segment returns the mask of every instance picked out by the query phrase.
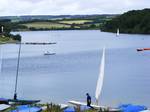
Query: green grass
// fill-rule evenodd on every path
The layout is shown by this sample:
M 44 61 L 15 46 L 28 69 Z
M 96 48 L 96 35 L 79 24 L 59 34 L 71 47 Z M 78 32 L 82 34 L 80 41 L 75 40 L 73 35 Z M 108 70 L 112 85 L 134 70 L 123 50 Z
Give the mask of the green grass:
M 75 23 L 76 24 L 84 24 L 86 22 L 92 22 L 92 20 L 68 20 L 64 21 L 59 21 L 59 23 L 71 24 Z
M 8 37 L 0 36 L 0 44 L 5 43 L 12 43 L 16 42 L 16 40 L 12 40 L 14 39 Z
M 44 28 L 50 29 L 53 28 L 69 28 L 70 26 L 71 25 L 66 25 L 57 23 L 49 22 L 33 22 L 31 23 L 21 24 L 27 26 L 29 28 L 37 28 L 35 29 Z

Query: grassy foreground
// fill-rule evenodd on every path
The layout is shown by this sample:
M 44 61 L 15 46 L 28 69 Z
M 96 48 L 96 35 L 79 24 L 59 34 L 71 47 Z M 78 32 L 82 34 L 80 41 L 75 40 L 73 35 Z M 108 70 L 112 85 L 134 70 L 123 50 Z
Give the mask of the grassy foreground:
M 54 104 L 50 103 L 52 104 L 35 104 L 30 106 L 34 106 L 45 107 L 45 109 L 41 111 L 44 112 L 62 112 L 65 110 L 61 109 L 62 108 L 58 105 Z M 4 111 L 1 112 L 11 112 L 11 111 L 16 109 L 16 106 L 12 106 L 12 107 Z M 98 110 L 85 110 L 87 111 L 81 111 L 83 112 L 98 112 Z M 80 110 L 76 108 L 76 112 L 81 112 Z

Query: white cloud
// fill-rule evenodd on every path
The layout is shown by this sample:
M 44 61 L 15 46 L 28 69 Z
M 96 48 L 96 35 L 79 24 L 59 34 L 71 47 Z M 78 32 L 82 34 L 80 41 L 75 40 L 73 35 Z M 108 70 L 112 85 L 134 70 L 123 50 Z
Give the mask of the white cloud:
M 11 15 L 50 15 L 69 14 L 90 14 L 117 13 L 122 13 L 129 10 L 138 9 L 149 8 L 150 6 L 150 1 L 148 0 L 0 0 L 0 16 Z

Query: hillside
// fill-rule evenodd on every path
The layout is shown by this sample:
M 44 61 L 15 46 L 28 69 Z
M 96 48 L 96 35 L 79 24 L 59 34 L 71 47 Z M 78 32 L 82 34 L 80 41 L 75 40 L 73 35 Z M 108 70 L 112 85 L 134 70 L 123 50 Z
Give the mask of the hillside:
M 116 32 L 117 28 L 119 28 L 121 33 L 125 33 L 146 34 L 150 34 L 150 9 L 145 9 L 141 10 L 133 10 L 125 13 L 112 19 L 112 20 L 106 22 L 103 26 L 101 30 L 103 31 L 110 32 Z
M 101 25 L 106 21 L 110 20 L 116 16 L 117 15 L 108 15 L 104 14 L 106 15 L 65 15 L 51 16 L 45 15 L 37 16 L 39 15 L 31 16 L 8 16 L 0 17 L 0 21 L 1 19 L 5 20 L 6 19 L 11 21 L 11 24 L 13 24 L 12 31 L 27 31 L 32 30 L 30 31 L 41 30 L 82 30 L 89 29 L 94 30 L 92 29 L 97 29 L 99 30 Z

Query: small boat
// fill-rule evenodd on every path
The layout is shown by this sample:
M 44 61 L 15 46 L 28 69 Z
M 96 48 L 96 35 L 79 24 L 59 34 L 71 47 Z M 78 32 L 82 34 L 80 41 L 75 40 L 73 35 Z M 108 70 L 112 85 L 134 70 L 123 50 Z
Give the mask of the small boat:
M 17 98 L 17 93 L 18 81 L 19 71 L 20 63 L 21 49 L 21 41 L 19 45 L 18 57 L 17 64 L 17 68 L 15 82 L 14 94 L 14 98 L 12 99 L 8 99 L 9 104 L 10 103 L 23 105 L 26 104 L 33 104 L 41 101 L 39 100 L 21 100 Z
M 119 27 L 117 30 L 116 36 L 119 36 L 120 34 Z
M 20 105 L 33 104 L 40 102 L 40 100 L 23 100 L 15 99 L 17 100 L 13 99 L 8 99 L 9 104 L 15 104 Z
M 11 107 L 9 106 L 11 105 L 6 104 L 0 104 L 0 112 L 5 110 Z
M 143 50 L 150 50 L 150 48 L 143 48 Z
M 143 51 L 145 49 L 139 48 L 137 49 L 138 53 L 139 51 Z
M 0 99 L 0 104 L 18 104 L 19 105 L 32 104 L 40 102 L 40 100 L 23 100 L 17 99 L 17 89 L 18 81 L 19 69 L 20 59 L 21 47 L 21 43 L 20 41 L 19 48 L 18 56 L 17 65 L 16 77 L 15 80 L 16 78 L 15 82 L 14 97 L 13 99 L 1 98 Z M 2 49 L 0 45 L 0 72 L 1 74 L 2 60 Z
M 55 55 L 57 53 L 51 53 L 48 51 L 43 54 L 45 55 Z
M 99 110 L 99 109 L 106 110 L 108 109 L 108 107 L 99 105 L 99 101 L 102 90 L 104 80 L 105 68 L 105 48 L 104 46 L 103 51 L 101 59 L 100 70 L 98 77 L 96 89 L 95 94 L 96 104 L 93 104 L 91 105 L 94 109 Z M 78 107 L 83 106 L 87 106 L 87 104 L 88 103 L 84 102 L 75 101 L 74 100 L 72 101 L 67 102 Z M 120 112 L 120 109 L 116 108 L 110 108 L 109 106 L 109 112 Z

